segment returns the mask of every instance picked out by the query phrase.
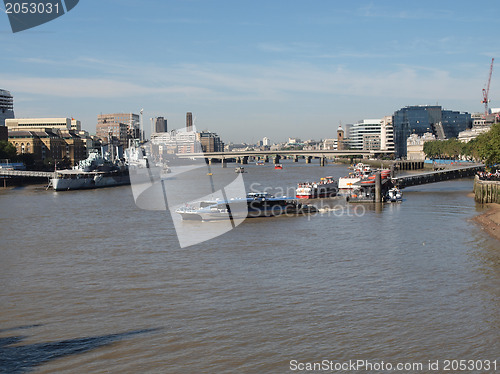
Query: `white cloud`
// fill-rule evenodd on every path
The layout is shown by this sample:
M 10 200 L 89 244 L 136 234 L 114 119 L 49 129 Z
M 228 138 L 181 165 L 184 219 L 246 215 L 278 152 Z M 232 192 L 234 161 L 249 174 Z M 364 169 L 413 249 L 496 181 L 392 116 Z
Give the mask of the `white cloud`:
M 18 95 L 23 94 L 79 98 L 112 98 L 181 95 L 186 95 L 192 100 L 201 100 L 213 102 L 238 101 L 284 101 L 298 99 L 310 100 L 312 95 L 345 95 L 358 97 L 360 101 L 383 97 L 389 100 L 393 98 L 426 99 L 474 100 L 478 96 L 474 90 L 478 87 L 482 89 L 482 80 L 475 77 L 453 77 L 448 71 L 415 66 L 402 65 L 373 72 L 361 72 L 348 67 L 333 66 L 321 68 L 310 64 L 287 63 L 283 62 L 271 66 L 230 64 L 208 64 L 200 65 L 192 64 L 166 68 L 134 66 L 125 67 L 117 76 L 104 79 L 72 78 L 36 78 L 25 76 L 0 76 L 2 84 Z

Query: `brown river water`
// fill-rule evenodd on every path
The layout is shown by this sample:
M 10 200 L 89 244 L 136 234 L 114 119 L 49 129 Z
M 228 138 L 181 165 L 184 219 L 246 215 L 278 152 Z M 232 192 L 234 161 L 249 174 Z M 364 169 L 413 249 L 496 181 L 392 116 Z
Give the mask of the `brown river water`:
M 129 186 L 96 190 L 55 192 L 36 186 L 0 190 L 0 373 L 279 373 L 308 372 L 316 362 L 316 372 L 349 373 L 354 369 L 342 364 L 358 360 L 377 366 L 357 368 L 359 372 L 441 373 L 495 372 L 484 368 L 495 361 L 500 373 L 500 255 L 499 244 L 470 219 L 484 210 L 466 195 L 472 191 L 472 179 L 461 179 L 404 189 L 404 202 L 380 207 L 346 205 L 341 198 L 332 199 L 340 208 L 320 215 L 250 219 L 218 238 L 181 249 L 168 212 L 137 209 Z M 244 177 L 248 190 L 286 190 L 301 182 L 331 175 L 337 178 L 348 173 L 346 166 L 330 164 L 324 167 L 286 162 L 282 171 L 271 166 L 248 165 Z M 466 369 L 452 371 L 453 360 L 468 360 Z M 235 173 L 231 163 L 226 170 L 214 165 L 214 173 Z M 422 367 L 395 369 L 396 364 L 422 363 Z M 380 366 L 382 362 L 394 365 L 391 371 Z

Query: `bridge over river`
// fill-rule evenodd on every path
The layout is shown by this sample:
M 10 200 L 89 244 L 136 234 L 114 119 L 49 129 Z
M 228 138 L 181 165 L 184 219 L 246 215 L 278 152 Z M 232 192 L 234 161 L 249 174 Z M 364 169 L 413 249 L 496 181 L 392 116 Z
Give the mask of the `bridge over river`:
M 280 158 L 291 157 L 295 163 L 299 157 L 305 157 L 306 163 L 310 163 L 312 158 L 319 158 L 321 167 L 325 165 L 327 159 L 331 159 L 342 156 L 349 156 L 356 157 L 356 156 L 376 158 L 380 156 L 393 154 L 393 151 L 385 151 L 339 150 L 266 150 L 263 151 L 260 150 L 256 151 L 242 151 L 220 152 L 185 153 L 175 154 L 180 158 L 206 158 L 210 164 L 214 160 L 220 161 L 224 166 L 227 160 L 235 159 L 237 163 L 247 164 L 249 157 L 258 158 L 268 162 L 271 157 L 274 163 L 279 163 Z

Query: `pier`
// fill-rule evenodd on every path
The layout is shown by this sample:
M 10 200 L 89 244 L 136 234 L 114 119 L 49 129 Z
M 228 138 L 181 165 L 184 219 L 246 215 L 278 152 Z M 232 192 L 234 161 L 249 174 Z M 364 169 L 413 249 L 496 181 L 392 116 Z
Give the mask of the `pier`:
M 0 176 L 3 180 L 3 187 L 6 188 L 8 179 L 13 180 L 18 180 L 26 178 L 47 178 L 50 183 L 50 179 L 54 177 L 54 172 L 35 171 L 15 170 L 0 169 Z
M 0 169 L 0 176 L 21 177 L 32 177 L 47 178 L 51 178 L 54 176 L 54 172 L 34 171 L 16 170 L 12 170 Z
M 500 204 L 500 181 L 496 180 L 481 180 L 477 174 L 474 180 L 474 186 L 473 190 L 475 199 L 476 202 L 484 204 L 487 203 L 495 203 Z
M 398 169 L 399 170 L 412 170 L 423 169 L 424 167 L 424 162 L 423 160 L 419 161 L 405 160 L 399 160 L 394 162 L 394 167 Z
M 392 178 L 393 185 L 401 189 L 407 187 L 450 180 L 455 179 L 474 176 L 479 171 L 484 169 L 485 164 L 477 164 L 469 166 L 461 166 L 456 168 L 436 171 L 422 173 L 398 177 Z

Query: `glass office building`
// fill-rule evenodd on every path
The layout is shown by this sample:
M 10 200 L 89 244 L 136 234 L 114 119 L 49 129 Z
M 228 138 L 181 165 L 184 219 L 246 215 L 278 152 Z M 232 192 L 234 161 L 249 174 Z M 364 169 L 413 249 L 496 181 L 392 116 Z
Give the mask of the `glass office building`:
M 5 126 L 5 119 L 10 119 L 14 118 L 13 103 L 13 98 L 9 91 L 4 90 L 0 88 L 0 126 Z
M 454 137 L 458 137 L 459 132 L 471 127 L 472 121 L 471 114 L 458 112 L 449 110 L 443 110 L 441 106 L 409 106 L 399 110 L 394 113 L 393 118 L 395 152 L 397 157 L 405 157 L 407 153 L 407 138 L 412 134 L 416 134 L 420 136 L 427 132 L 433 133 L 437 139 L 449 139 Z

